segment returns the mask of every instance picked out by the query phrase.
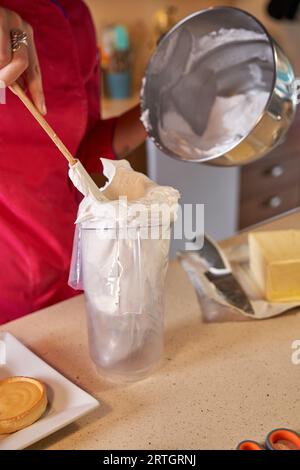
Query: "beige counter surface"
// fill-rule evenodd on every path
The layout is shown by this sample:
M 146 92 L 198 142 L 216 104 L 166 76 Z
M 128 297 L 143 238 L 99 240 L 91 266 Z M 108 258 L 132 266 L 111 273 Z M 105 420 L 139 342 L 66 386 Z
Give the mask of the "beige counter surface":
M 166 300 L 166 342 L 165 359 L 162 368 L 149 378 L 141 382 L 127 386 L 114 385 L 104 381 L 98 376 L 88 356 L 83 295 L 1 327 L 1 329 L 12 333 L 37 354 L 67 377 L 101 401 L 101 408 L 34 445 L 34 449 L 232 449 L 241 440 L 247 438 L 262 440 L 268 431 L 275 427 L 286 426 L 300 431 L 300 366 L 293 365 L 291 359 L 293 341 L 300 338 L 300 313 L 292 313 L 270 320 L 206 325 L 201 323 L 199 309 L 193 289 L 178 262 L 172 262 L 168 273 Z M 271 223 L 268 228 L 300 227 L 300 212 Z M 225 243 L 234 243 L 236 238 Z

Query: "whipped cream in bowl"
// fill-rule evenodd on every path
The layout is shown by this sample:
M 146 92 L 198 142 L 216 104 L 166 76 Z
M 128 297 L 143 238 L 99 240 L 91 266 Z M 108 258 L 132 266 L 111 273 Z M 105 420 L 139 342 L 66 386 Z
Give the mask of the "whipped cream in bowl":
M 280 118 L 275 113 L 286 113 L 289 120 L 293 118 L 293 100 L 289 85 L 293 77 L 291 66 L 276 88 L 279 79 L 276 70 L 277 50 L 275 44 L 264 27 L 254 17 L 239 9 L 228 7 L 217 7 L 198 12 L 182 20 L 161 40 L 148 65 L 141 92 L 142 121 L 149 136 L 160 149 L 166 154 L 184 161 L 203 162 L 219 165 L 244 164 L 262 155 L 280 139 L 282 125 L 278 124 Z M 283 104 L 273 111 L 272 101 L 277 87 L 282 96 Z M 267 139 L 263 130 L 269 123 L 274 129 L 274 143 L 271 136 Z M 282 75 L 289 63 L 282 61 Z

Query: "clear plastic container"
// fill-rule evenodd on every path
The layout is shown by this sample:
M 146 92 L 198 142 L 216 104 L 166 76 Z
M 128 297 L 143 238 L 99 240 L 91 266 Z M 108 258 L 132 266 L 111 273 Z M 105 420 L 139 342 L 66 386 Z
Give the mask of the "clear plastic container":
M 163 351 L 164 321 L 164 306 L 163 297 L 166 271 L 168 264 L 168 257 L 170 238 L 170 227 L 159 227 L 159 236 L 149 236 L 150 227 L 132 227 L 118 232 L 114 229 L 106 228 L 79 228 L 80 248 L 81 252 L 79 256 L 82 282 L 85 294 L 89 340 L 90 354 L 101 375 L 113 381 L 131 382 L 142 379 L 151 373 L 159 364 Z

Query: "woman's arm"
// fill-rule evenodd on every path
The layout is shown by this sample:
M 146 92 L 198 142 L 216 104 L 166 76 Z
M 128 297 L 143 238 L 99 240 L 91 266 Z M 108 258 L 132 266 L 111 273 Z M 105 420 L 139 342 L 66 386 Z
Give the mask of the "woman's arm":
M 116 154 L 118 158 L 124 158 L 129 154 L 137 147 L 144 142 L 147 136 L 145 129 L 143 125 L 140 120 L 140 106 L 135 107 L 119 117 L 116 122 L 116 125 L 113 140 L 113 147 Z

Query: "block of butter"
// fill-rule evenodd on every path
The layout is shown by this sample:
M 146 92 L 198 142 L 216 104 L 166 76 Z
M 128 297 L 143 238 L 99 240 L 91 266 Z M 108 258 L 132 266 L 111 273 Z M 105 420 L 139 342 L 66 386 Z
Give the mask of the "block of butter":
M 292 302 L 300 300 L 300 230 L 279 230 L 281 231 L 253 232 L 249 234 L 249 244 L 250 268 L 252 276 L 264 294 L 267 300 L 271 302 Z

